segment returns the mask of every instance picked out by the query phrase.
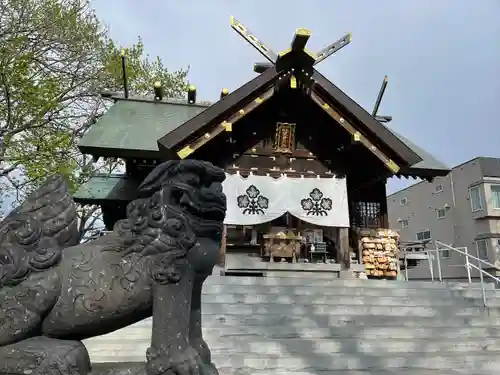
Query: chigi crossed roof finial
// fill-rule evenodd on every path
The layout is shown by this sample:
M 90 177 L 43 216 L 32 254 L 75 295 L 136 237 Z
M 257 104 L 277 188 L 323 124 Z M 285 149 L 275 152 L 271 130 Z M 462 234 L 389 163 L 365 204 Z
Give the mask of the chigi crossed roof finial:
M 255 64 L 254 69 L 257 73 L 261 73 L 266 68 L 276 65 L 280 65 L 281 60 L 292 54 L 297 54 L 293 60 L 302 62 L 306 68 L 311 68 L 335 53 L 351 42 L 351 33 L 349 33 L 333 43 L 327 46 L 317 53 L 313 53 L 305 47 L 311 35 L 311 30 L 304 28 L 297 28 L 290 47 L 277 54 L 271 50 L 268 46 L 238 20 L 231 16 L 231 26 L 237 32 L 249 43 L 261 53 L 270 63 L 259 63 Z M 296 58 L 302 54 L 302 58 Z M 304 57 L 304 55 L 309 57 Z
M 312 68 L 332 55 L 350 43 L 352 39 L 352 34 L 348 33 L 338 40 L 325 47 L 317 53 L 313 53 L 306 48 L 307 43 L 312 34 L 310 30 L 305 28 L 297 28 L 290 47 L 277 54 L 271 49 L 251 31 L 239 21 L 235 17 L 231 16 L 230 21 L 231 27 L 266 58 L 269 62 L 260 62 L 254 64 L 254 72 L 261 73 L 275 65 L 278 71 L 284 71 L 289 70 L 296 71 L 290 77 L 292 87 L 297 85 L 297 78 L 304 82 L 312 76 Z M 384 75 L 384 79 L 372 112 L 372 116 L 380 122 L 391 122 L 392 116 L 382 116 L 378 115 L 378 110 L 388 82 L 388 77 Z

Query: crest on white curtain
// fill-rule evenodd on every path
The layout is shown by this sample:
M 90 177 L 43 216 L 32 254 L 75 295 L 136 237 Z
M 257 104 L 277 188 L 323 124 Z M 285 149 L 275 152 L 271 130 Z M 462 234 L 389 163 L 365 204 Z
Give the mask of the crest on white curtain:
M 266 211 L 269 207 L 269 199 L 263 195 L 262 195 L 260 191 L 256 186 L 252 184 L 245 190 L 245 194 L 237 196 L 237 206 L 242 210 L 242 214 L 247 215 L 265 215 Z
M 302 199 L 301 202 L 302 209 L 305 211 L 306 215 L 327 216 L 332 209 L 333 202 L 331 198 L 325 197 L 322 191 L 318 188 L 314 188 L 309 194 L 309 197 Z
M 349 227 L 349 216 L 346 180 L 334 178 L 306 178 L 302 179 L 292 178 L 287 178 L 283 189 L 287 190 L 288 198 L 287 211 L 292 215 L 306 222 L 320 226 L 331 227 Z
M 232 225 L 252 225 L 259 224 L 271 221 L 285 214 L 287 205 L 288 197 L 285 190 L 282 187 L 282 181 L 265 176 L 250 175 L 245 178 L 240 175 L 235 174 L 233 175 L 227 175 L 226 179 L 223 183 L 223 187 L 227 200 L 227 209 L 226 213 L 225 224 Z

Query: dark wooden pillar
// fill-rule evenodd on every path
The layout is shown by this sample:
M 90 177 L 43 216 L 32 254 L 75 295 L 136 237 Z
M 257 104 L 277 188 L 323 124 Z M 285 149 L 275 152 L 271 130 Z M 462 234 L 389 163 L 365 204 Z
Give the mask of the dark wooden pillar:
M 225 267 L 225 259 L 227 243 L 227 227 L 225 224 L 223 227 L 223 231 L 222 236 L 220 249 L 219 264 L 220 267 Z
M 377 191 L 378 200 L 380 203 L 380 219 L 382 228 L 384 228 L 388 229 L 389 227 L 388 213 L 387 202 L 386 185 L 386 181 L 385 179 L 382 181 L 378 182 L 376 187 L 377 187 L 376 191 Z
M 350 258 L 349 235 L 349 228 L 338 228 L 338 236 L 337 240 L 338 248 L 337 261 L 341 266 L 342 270 L 346 270 L 350 269 Z

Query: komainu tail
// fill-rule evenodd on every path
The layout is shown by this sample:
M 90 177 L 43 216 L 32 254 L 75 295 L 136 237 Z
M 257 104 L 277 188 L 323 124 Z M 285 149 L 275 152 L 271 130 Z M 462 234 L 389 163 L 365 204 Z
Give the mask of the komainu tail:
M 23 280 L 32 272 L 38 272 L 50 268 L 59 262 L 63 248 L 78 244 L 80 240 L 76 206 L 62 177 L 56 176 L 50 178 L 28 197 L 26 201 L 9 214 L 0 224 L 0 286 L 17 284 Z

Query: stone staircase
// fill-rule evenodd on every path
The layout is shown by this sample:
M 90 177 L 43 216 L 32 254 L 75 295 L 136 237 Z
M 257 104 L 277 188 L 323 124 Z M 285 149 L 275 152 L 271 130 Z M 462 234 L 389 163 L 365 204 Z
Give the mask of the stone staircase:
M 214 362 L 222 375 L 286 374 L 299 375 L 319 374 L 398 374 L 403 375 L 438 374 L 442 375 L 461 374 L 478 375 L 499 373 L 500 367 L 500 309 L 495 308 L 500 300 L 492 286 L 487 292 L 491 308 L 483 308 L 479 284 L 332 279 L 330 275 L 301 277 L 235 277 L 210 276 L 204 287 L 204 335 L 211 348 Z M 151 323 L 148 319 L 127 328 L 85 341 L 93 362 L 143 362 L 150 339 Z

